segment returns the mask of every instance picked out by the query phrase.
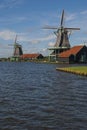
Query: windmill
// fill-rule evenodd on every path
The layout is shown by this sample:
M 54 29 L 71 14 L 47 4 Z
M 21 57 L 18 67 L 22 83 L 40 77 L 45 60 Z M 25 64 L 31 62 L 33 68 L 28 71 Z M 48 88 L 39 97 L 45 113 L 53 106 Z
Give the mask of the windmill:
M 9 46 L 13 46 L 14 47 L 13 56 L 10 57 L 10 61 L 20 61 L 21 57 L 19 56 L 23 55 L 22 46 L 18 43 L 17 42 L 17 34 L 15 38 L 14 44 L 9 44 Z
M 59 53 L 60 53 L 66 50 L 70 49 L 70 45 L 69 38 L 70 35 L 72 30 L 80 30 L 80 28 L 70 28 L 64 27 L 64 11 L 63 9 L 62 13 L 60 25 L 60 27 L 56 28 L 58 27 L 55 27 L 45 26 L 44 29 L 53 29 L 57 31 L 54 32 L 57 38 L 56 39 L 56 43 L 55 41 L 54 47 L 49 48 L 50 51 L 51 49 L 52 53 L 50 55 L 50 57 L 55 57 L 53 58 L 57 59 Z
M 17 36 L 16 34 L 14 45 L 14 51 L 13 56 L 16 57 L 20 57 L 18 56 L 23 55 L 22 46 L 18 43 L 17 42 Z

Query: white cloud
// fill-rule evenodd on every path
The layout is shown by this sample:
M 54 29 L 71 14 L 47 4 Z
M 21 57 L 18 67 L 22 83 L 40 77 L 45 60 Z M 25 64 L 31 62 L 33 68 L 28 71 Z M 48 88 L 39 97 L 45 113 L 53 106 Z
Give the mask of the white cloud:
M 55 43 L 53 42 L 49 42 L 48 46 L 53 47 Z
M 79 14 L 83 14 L 83 15 L 87 14 L 87 10 L 83 11 Z
M 51 34 L 45 37 L 41 38 L 40 38 L 33 40 L 28 41 L 31 42 L 33 44 L 42 42 L 51 40 L 55 38 L 55 35 Z
M 0 3 L 0 9 L 9 8 L 17 7 L 17 5 L 19 5 L 24 1 L 22 0 L 2 0 L 4 1 Z
M 47 36 L 39 39 L 39 40 L 43 42 L 43 41 L 47 41 L 51 40 L 55 38 L 55 35 L 51 34 Z
M 40 40 L 33 40 L 29 41 L 30 43 L 35 44 L 40 43 Z
M 10 24 L 9 25 L 21 23 L 27 20 L 30 21 L 28 20 L 32 20 L 27 18 L 28 17 L 22 16 L 7 16 L 5 17 L 1 17 L 0 22 L 1 25 L 2 23 L 2 26 L 6 25 Z
M 13 31 L 9 30 L 2 30 L 4 31 L 0 31 L 0 38 L 4 40 L 11 40 L 15 39 L 15 36 L 18 35 L 18 41 L 22 41 L 27 42 L 34 44 L 41 43 L 39 42 L 47 41 L 51 40 L 55 38 L 55 35 L 51 34 L 45 37 L 40 38 L 42 37 L 39 38 L 36 38 L 32 39 L 34 38 L 29 38 L 28 33 L 17 33 Z
M 12 31 L 8 30 L 3 30 L 5 31 L 0 31 L 0 38 L 4 39 L 5 40 L 13 40 L 16 35 L 16 33 Z
M 47 50 L 47 48 L 45 48 L 41 50 L 44 52 L 48 51 Z
M 67 20 L 65 21 L 70 21 L 75 19 L 76 18 L 76 14 L 69 14 L 71 15 L 67 15 L 65 19 Z

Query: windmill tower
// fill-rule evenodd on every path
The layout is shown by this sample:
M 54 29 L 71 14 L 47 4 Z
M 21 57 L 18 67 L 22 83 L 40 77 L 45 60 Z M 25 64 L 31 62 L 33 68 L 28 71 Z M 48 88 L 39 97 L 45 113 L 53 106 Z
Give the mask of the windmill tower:
M 10 61 L 20 61 L 21 60 L 20 56 L 23 55 L 22 46 L 18 43 L 17 42 L 17 35 L 16 35 L 14 44 L 11 44 L 9 45 L 14 47 L 13 55 L 14 56 L 10 57 Z
M 14 51 L 13 56 L 16 57 L 20 57 L 18 56 L 23 55 L 22 46 L 21 45 L 17 43 L 17 36 L 16 34 L 14 45 Z
M 48 48 L 51 52 L 50 56 L 49 54 L 50 61 L 51 59 L 57 61 L 58 54 L 66 50 L 70 49 L 69 35 L 69 31 L 70 32 L 73 30 L 80 30 L 80 28 L 68 28 L 64 27 L 64 11 L 63 9 L 62 13 L 60 27 L 56 28 L 58 27 L 53 27 L 47 26 L 43 28 L 46 29 L 53 29 L 57 30 L 54 32 L 57 38 L 56 39 L 56 43 L 55 41 L 54 47 Z

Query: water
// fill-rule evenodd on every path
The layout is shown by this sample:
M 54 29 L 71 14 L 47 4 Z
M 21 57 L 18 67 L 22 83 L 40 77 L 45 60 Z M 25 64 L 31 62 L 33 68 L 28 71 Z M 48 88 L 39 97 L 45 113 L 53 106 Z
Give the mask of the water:
M 49 64 L 44 64 L 24 62 L 0 62 L 0 130 L 87 130 L 87 79 L 86 77 L 78 76 L 73 74 L 69 74 L 64 72 L 60 72 L 55 69 L 59 65 Z

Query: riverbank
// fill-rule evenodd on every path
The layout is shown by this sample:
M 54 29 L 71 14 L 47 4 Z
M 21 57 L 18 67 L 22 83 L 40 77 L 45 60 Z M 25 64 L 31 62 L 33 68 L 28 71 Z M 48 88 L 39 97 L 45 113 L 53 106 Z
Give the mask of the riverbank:
M 80 75 L 85 76 L 87 76 L 87 66 L 79 66 L 75 67 L 68 67 L 60 68 L 56 68 L 56 70 L 61 71 L 62 71 L 66 72 Z

